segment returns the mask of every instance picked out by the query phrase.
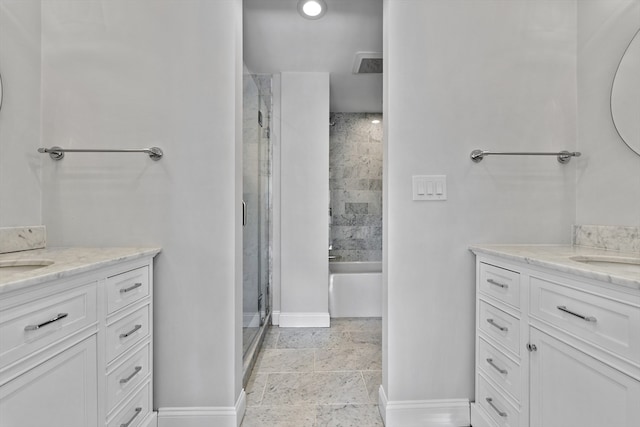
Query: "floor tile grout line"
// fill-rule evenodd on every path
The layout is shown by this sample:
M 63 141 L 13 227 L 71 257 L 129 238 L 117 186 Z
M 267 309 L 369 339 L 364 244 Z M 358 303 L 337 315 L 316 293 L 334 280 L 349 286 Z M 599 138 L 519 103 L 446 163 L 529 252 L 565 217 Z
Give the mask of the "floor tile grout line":
M 264 383 L 263 389 L 261 395 L 259 403 L 260 404 L 256 406 L 262 406 L 263 400 L 264 400 L 264 396 L 266 392 L 266 388 L 268 383 L 269 375 L 270 374 L 266 373 L 266 377 Z

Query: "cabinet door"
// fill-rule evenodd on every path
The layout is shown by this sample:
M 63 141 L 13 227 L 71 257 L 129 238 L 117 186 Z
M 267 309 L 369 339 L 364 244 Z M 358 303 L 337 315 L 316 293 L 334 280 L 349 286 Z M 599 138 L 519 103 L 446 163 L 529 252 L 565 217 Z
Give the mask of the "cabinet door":
M 39 365 L 0 387 L 0 426 L 7 427 L 96 427 L 98 419 L 97 414 L 96 337 L 92 336 Z
M 530 418 L 532 427 L 601 427 L 605 426 L 628 427 L 636 427 L 640 416 L 640 382 L 622 373 L 586 354 L 534 328 L 530 328 L 530 342 L 537 347 L 530 355 Z

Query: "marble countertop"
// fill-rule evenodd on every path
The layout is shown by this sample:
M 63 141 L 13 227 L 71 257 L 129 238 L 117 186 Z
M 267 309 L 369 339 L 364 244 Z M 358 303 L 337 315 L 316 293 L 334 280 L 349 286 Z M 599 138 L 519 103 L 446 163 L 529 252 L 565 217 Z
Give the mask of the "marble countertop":
M 512 261 L 521 262 L 535 266 L 544 267 L 560 272 L 619 285 L 634 289 L 640 290 L 640 272 L 625 269 L 624 265 L 618 266 L 604 266 L 575 261 L 572 257 L 626 257 L 636 259 L 640 258 L 640 253 L 626 253 L 579 246 L 561 245 L 518 245 L 514 244 L 506 245 L 486 244 L 470 245 L 470 250 L 476 254 L 496 256 Z
M 53 264 L 27 271 L 9 272 L 0 268 L 0 294 L 58 279 L 73 276 L 78 274 L 113 265 L 117 263 L 155 255 L 160 252 L 162 248 L 139 248 L 135 247 L 123 248 L 84 248 L 80 247 L 68 248 L 47 248 L 0 254 L 0 264 L 10 265 L 12 261 L 22 262 L 30 260 L 46 260 L 53 261 Z

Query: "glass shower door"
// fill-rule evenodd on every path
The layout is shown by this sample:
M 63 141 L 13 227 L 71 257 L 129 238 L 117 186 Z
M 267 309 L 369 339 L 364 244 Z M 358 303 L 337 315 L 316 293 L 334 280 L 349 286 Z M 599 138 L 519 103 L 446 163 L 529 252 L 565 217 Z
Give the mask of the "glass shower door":
M 246 355 L 267 319 L 269 312 L 270 251 L 270 214 L 271 210 L 270 187 L 271 147 L 269 135 L 269 125 L 271 101 L 270 90 L 270 76 L 259 76 L 244 74 L 243 109 L 244 119 L 243 130 L 243 207 L 244 211 L 243 226 L 243 354 Z

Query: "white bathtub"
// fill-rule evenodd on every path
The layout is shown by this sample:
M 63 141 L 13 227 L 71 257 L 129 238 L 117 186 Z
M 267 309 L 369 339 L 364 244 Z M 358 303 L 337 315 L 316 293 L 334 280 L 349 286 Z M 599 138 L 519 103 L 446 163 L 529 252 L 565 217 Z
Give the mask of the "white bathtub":
M 331 317 L 382 317 L 382 275 L 381 262 L 329 262 L 329 311 Z

